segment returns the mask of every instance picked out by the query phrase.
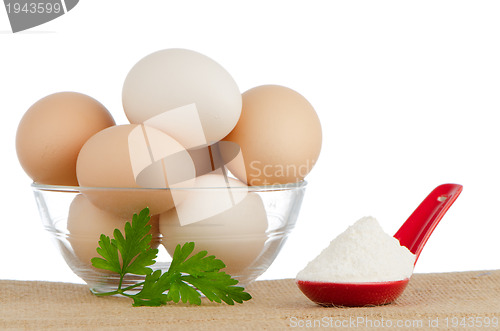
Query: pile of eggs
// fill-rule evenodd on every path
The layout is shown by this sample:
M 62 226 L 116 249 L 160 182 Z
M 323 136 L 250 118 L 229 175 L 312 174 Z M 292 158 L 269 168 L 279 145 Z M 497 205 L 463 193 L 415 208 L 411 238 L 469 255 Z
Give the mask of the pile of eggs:
M 170 254 L 178 243 L 195 240 L 197 250 L 208 250 L 226 263 L 228 272 L 237 273 L 249 266 L 258 256 L 266 240 L 267 218 L 262 199 L 247 187 L 293 183 L 303 180 L 317 160 L 321 147 L 322 134 L 319 119 L 311 104 L 300 94 L 286 87 L 275 85 L 258 86 L 241 94 L 237 84 L 227 71 L 212 59 L 193 51 L 182 49 L 165 49 L 144 57 L 129 72 L 124 83 L 122 95 L 123 107 L 129 124 L 117 125 L 110 113 L 100 102 L 86 95 L 74 92 L 61 92 L 50 95 L 34 103 L 22 118 L 17 131 L 16 146 L 19 161 L 28 175 L 38 184 L 77 186 L 80 192 L 69 207 L 68 226 L 71 244 L 78 258 L 87 263 L 96 255 L 96 243 L 101 233 L 112 235 L 113 229 L 119 228 L 136 213 L 146 207 L 150 208 L 153 238 L 159 238 Z M 238 238 L 235 243 L 227 238 Z

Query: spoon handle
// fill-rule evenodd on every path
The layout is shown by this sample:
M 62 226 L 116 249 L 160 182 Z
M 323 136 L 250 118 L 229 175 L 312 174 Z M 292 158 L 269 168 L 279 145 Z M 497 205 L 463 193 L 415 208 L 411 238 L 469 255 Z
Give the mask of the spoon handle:
M 435 188 L 422 202 L 395 234 L 394 237 L 399 240 L 401 245 L 407 247 L 412 253 L 416 255 L 415 265 L 419 256 L 429 237 L 439 222 L 450 207 L 458 197 L 464 186 L 457 184 L 444 184 Z

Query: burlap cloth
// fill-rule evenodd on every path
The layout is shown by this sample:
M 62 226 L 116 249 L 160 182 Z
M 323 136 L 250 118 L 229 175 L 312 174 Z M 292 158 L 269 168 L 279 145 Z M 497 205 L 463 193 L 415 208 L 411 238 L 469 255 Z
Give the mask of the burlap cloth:
M 77 329 L 94 330 L 98 329 L 143 330 L 217 330 L 221 329 L 242 330 L 253 330 L 303 328 L 362 329 L 458 329 L 484 328 L 489 323 L 489 330 L 500 330 L 500 326 L 493 327 L 500 317 L 500 270 L 490 271 L 476 271 L 457 273 L 425 274 L 415 274 L 403 295 L 393 304 L 376 307 L 352 308 L 326 308 L 315 305 L 302 294 L 291 279 L 255 282 L 246 289 L 254 297 L 250 301 L 232 306 L 204 301 L 201 307 L 173 303 L 163 307 L 131 307 L 131 300 L 125 298 L 93 296 L 85 285 L 60 283 L 0 280 L 0 329 Z

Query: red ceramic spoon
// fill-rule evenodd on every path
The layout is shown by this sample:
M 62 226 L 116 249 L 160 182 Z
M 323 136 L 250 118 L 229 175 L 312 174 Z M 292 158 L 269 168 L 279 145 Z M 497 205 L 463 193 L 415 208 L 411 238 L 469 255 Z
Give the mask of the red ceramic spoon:
M 385 282 L 359 283 L 334 283 L 297 280 L 297 285 L 304 294 L 315 303 L 325 306 L 367 306 L 387 304 L 392 302 L 402 294 L 410 279 Z M 428 239 L 435 228 L 444 215 L 460 194 L 463 187 L 457 184 L 443 184 L 434 189 L 422 202 L 401 227 L 394 236 L 416 256 L 415 263 Z

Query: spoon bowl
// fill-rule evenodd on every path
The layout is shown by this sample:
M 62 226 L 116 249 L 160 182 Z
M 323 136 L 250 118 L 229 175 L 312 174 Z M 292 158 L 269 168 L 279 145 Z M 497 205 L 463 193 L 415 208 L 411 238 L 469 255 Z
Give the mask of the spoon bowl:
M 297 285 L 302 292 L 310 299 L 317 304 L 324 306 L 345 306 L 349 307 L 360 306 L 369 306 L 382 305 L 390 303 L 397 299 L 404 291 L 409 282 L 409 278 L 397 281 L 365 283 L 339 283 L 317 282 L 297 280 Z
M 323 306 L 372 306 L 388 304 L 397 299 L 404 291 L 410 280 L 409 278 L 401 280 L 382 282 L 344 283 L 320 282 L 301 280 L 296 281 L 298 287 L 311 301 Z M 456 184 L 444 184 L 437 187 L 427 196 L 396 233 L 394 237 L 399 240 L 401 245 L 407 247 L 415 256 L 415 264 L 428 239 L 437 225 L 444 215 L 461 193 L 463 186 Z

